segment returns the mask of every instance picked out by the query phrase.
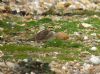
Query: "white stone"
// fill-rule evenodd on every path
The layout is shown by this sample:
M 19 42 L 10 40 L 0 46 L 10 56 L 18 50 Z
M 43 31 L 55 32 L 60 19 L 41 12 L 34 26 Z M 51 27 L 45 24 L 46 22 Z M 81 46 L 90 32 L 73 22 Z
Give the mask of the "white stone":
M 0 57 L 4 56 L 4 54 L 1 50 L 0 53 Z
M 45 30 L 45 26 L 41 25 L 40 27 L 39 25 L 39 32 L 43 30 Z
M 28 59 L 23 59 L 24 62 L 28 62 Z
M 51 58 L 55 59 L 58 57 L 55 56 Z
M 88 40 L 88 36 L 84 36 L 83 40 L 84 38 L 84 40 Z
M 0 44 L 0 46 L 3 46 L 3 44 Z
M 39 59 L 35 59 L 37 60 L 36 61 L 41 62 L 43 61 Z
M 62 69 L 65 70 L 68 68 L 68 62 L 62 66 Z
M 100 42 L 100 38 L 99 40 L 94 40 L 99 43 Z
M 54 52 L 55 56 L 56 55 L 60 54 L 58 52 Z
M 0 31 L 3 31 L 5 29 L 1 27 L 0 26 Z
M 90 64 L 84 63 L 83 65 L 83 69 L 86 70 L 90 68 L 92 66 Z
M 74 32 L 74 36 L 75 35 L 79 36 L 80 35 L 79 32 Z
M 93 26 L 91 24 L 85 23 L 81 23 L 81 26 L 85 28 L 92 28 Z
M 2 72 L 0 72 L 0 74 L 5 74 Z
M 98 35 L 95 33 L 90 34 L 93 36 L 94 36 Z
M 91 63 L 96 64 L 100 64 L 100 58 L 98 56 L 92 55 L 91 56 L 89 60 Z
M 7 67 L 14 68 L 15 66 L 15 64 L 11 62 L 5 62 L 7 63 L 1 62 L 0 61 L 0 66 L 4 67 L 9 66 Z
M 95 51 L 97 50 L 97 47 L 91 47 L 90 50 Z
M 3 38 L 3 35 L 1 35 L 0 38 Z
M 32 74 L 36 74 L 33 72 L 29 73 Z
M 63 68 L 61 69 L 66 70 L 66 67 L 64 66 L 61 67 Z

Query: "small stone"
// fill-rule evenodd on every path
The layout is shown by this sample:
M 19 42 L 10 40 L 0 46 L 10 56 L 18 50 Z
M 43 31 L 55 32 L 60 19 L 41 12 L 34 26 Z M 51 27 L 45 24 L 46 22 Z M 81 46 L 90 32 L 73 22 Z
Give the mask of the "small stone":
M 51 58 L 55 59 L 58 57 L 55 56 Z
M 0 72 L 0 74 L 5 74 L 2 72 Z
M 22 24 L 19 26 L 25 26 L 27 24 Z
M 79 32 L 74 32 L 74 35 L 79 36 L 80 35 Z
M 88 40 L 88 36 L 84 36 L 83 38 L 84 40 Z
M 14 68 L 16 64 L 11 62 L 6 62 L 7 66 L 11 67 L 9 68 Z
M 94 36 L 98 35 L 95 33 L 90 34 L 93 36 Z
M 75 67 L 79 68 L 80 67 L 80 63 L 76 63 L 75 66 Z
M 3 46 L 3 44 L 0 44 L 0 46 Z
M 97 36 L 100 40 L 100 34 L 99 34 Z
M 86 63 L 83 64 L 83 69 L 86 70 L 88 70 L 89 69 L 91 65 Z
M 4 54 L 1 50 L 0 53 L 0 57 L 4 56 Z
M 43 61 L 39 59 L 35 59 L 37 60 L 36 61 L 41 62 Z
M 61 69 L 66 70 L 66 67 L 64 66 L 61 67 L 63 68 Z
M 0 31 L 3 31 L 5 29 L 1 27 L 0 26 Z
M 28 62 L 28 59 L 23 59 L 24 62 Z
M 90 24 L 86 23 L 81 23 L 80 27 L 87 28 L 92 28 L 94 27 Z
M 91 56 L 89 60 L 91 63 L 96 64 L 100 64 L 100 58 L 98 56 L 92 55 Z
M 54 52 L 55 56 L 56 55 L 60 54 L 58 52 Z
M 97 47 L 91 47 L 90 50 L 95 51 L 97 50 Z
M 33 72 L 29 73 L 32 74 L 36 74 Z

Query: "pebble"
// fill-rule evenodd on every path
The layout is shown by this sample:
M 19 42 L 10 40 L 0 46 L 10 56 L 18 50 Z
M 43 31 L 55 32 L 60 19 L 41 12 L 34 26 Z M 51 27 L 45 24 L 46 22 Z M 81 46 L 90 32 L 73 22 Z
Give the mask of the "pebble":
M 0 57 L 4 56 L 4 54 L 1 50 L 0 53 Z
M 94 27 L 90 24 L 86 23 L 81 23 L 80 27 L 87 28 L 92 28 Z
M 1 27 L 0 26 L 0 31 L 3 31 L 5 29 Z
M 37 74 L 38 71 L 38 74 L 40 74 L 40 71 L 41 73 L 42 74 L 43 71 L 43 74 L 47 74 L 47 72 L 51 74 L 91 74 L 91 72 L 94 74 L 95 70 L 96 72 L 96 74 L 100 72 L 99 70 L 100 64 L 99 66 L 98 64 L 96 69 L 96 65 L 87 63 L 73 62 L 65 62 L 67 63 L 61 62 L 53 61 L 50 63 L 46 63 L 35 61 L 25 62 L 22 60 L 23 61 L 19 61 L 19 63 L 15 62 L 17 63 L 7 62 L 6 61 L 7 65 L 6 66 L 4 62 L 0 62 L 0 69 L 4 69 L 2 68 L 1 67 L 1 66 L 11 68 L 9 69 L 13 69 L 9 71 L 13 71 L 19 74 L 24 74 L 22 73 L 26 74 L 30 74 L 28 73 L 33 74 Z M 96 56 L 92 55 L 92 57 L 96 57 L 96 58 L 93 59 L 97 60 L 97 58 Z M 2 71 L 0 74 L 4 74 Z M 33 68 L 34 66 L 34 70 Z M 42 73 L 41 71 L 42 70 Z
M 91 33 L 91 36 L 97 36 L 97 34 L 95 33 Z
M 87 40 L 89 39 L 88 36 L 83 36 L 85 37 L 82 39 Z
M 96 64 L 100 64 L 100 58 L 98 56 L 92 55 L 91 56 L 89 60 L 91 63 Z
M 28 59 L 23 59 L 24 62 L 28 62 Z
M 90 50 L 95 51 L 97 50 L 97 47 L 93 46 L 95 47 L 91 47 Z

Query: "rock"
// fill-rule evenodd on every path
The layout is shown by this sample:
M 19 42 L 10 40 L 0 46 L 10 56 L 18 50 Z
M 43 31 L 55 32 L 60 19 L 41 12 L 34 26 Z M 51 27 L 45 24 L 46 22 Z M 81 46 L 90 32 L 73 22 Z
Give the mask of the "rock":
M 84 63 L 82 67 L 81 73 L 84 74 L 95 74 L 95 69 L 93 65 L 91 64 Z
M 56 33 L 55 37 L 58 39 L 62 40 L 66 40 L 70 38 L 69 37 L 66 33 L 62 32 L 57 32 L 59 33 Z
M 14 69 L 14 68 L 16 64 L 11 62 L 0 62 L 0 66 L 4 67 L 8 67 Z
M 97 34 L 97 36 L 100 40 L 100 34 Z
M 77 1 L 73 1 L 72 3 L 71 1 L 71 4 L 68 9 L 71 10 L 83 10 L 85 7 L 82 3 Z
M 94 27 L 90 24 L 86 23 L 82 23 L 81 22 L 80 27 L 85 28 L 92 28 Z
M 65 8 L 70 6 L 72 4 L 65 2 L 58 2 L 56 6 L 55 5 L 56 9 L 65 9 Z
M 74 32 L 74 35 L 79 36 L 80 36 L 80 33 L 78 32 Z
M 95 33 L 91 33 L 91 36 L 97 36 L 97 34 Z
M 30 74 L 32 73 L 35 74 L 33 73 L 38 74 L 43 73 L 43 74 L 51 72 L 49 68 L 49 64 L 47 63 L 40 62 L 27 59 L 30 60 L 28 62 L 20 61 L 18 62 L 19 68 L 18 66 L 19 69 L 18 70 L 20 73 L 21 74 L 29 73 L 27 74 L 31 73 Z
M 94 0 L 96 1 L 84 0 L 62 0 L 58 1 L 54 0 L 48 0 L 50 1 L 46 0 L 48 1 L 44 0 L 23 0 L 19 1 L 21 0 L 17 0 L 11 1 L 13 0 L 9 1 L 11 0 L 9 0 L 3 1 L 4 4 L 1 3 L 0 8 L 1 10 L 5 10 L 5 6 L 9 3 L 10 9 L 13 11 L 17 11 L 18 14 L 19 12 L 24 10 L 25 12 L 33 15 L 36 14 L 45 14 L 43 13 L 48 12 L 49 9 L 50 11 L 52 7 L 55 14 L 60 14 L 64 13 L 65 14 L 71 12 L 73 10 L 90 10 L 99 11 L 100 10 L 100 6 L 99 3 L 100 5 L 99 1 Z
M 0 26 L 0 31 L 3 31 L 5 29 L 1 27 Z
M 89 60 L 91 63 L 96 64 L 100 64 L 100 58 L 98 56 L 92 55 L 91 56 Z
M 2 72 L 0 72 L 0 74 L 5 74 Z
M 94 65 L 95 71 L 96 72 L 98 73 L 96 74 L 99 74 L 100 72 L 100 65 L 96 65 L 95 67 Z
M 68 63 L 67 63 L 63 65 L 62 68 L 63 70 L 67 70 L 68 68 Z
M 0 46 L 3 46 L 3 44 L 0 44 Z
M 84 63 L 83 65 L 83 69 L 86 70 L 87 70 L 92 66 L 90 64 Z
M 88 0 L 80 0 L 81 3 L 85 4 L 89 4 L 91 2 Z
M 24 62 L 28 62 L 28 59 L 23 59 Z
M 89 39 L 88 36 L 84 36 L 83 39 L 84 40 L 88 40 Z
M 33 72 L 29 73 L 32 74 L 36 74 Z
M 4 56 L 4 54 L 1 50 L 0 53 L 0 57 Z
M 90 50 L 95 51 L 97 50 L 97 47 L 93 46 L 95 47 L 91 47 Z

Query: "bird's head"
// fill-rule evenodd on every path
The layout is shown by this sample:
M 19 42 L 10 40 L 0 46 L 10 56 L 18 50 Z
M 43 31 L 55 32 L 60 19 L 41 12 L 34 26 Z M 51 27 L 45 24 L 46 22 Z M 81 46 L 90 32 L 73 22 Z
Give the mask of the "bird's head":
M 49 26 L 48 29 L 49 31 L 53 31 L 53 26 Z

